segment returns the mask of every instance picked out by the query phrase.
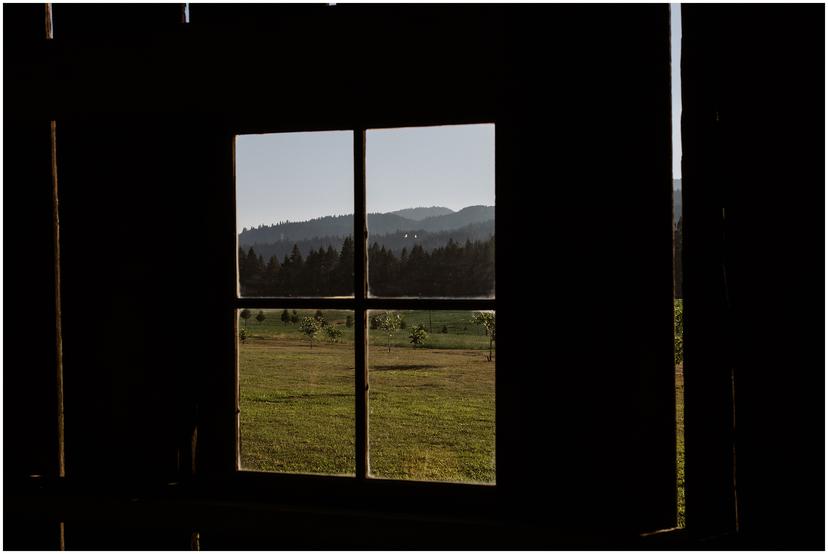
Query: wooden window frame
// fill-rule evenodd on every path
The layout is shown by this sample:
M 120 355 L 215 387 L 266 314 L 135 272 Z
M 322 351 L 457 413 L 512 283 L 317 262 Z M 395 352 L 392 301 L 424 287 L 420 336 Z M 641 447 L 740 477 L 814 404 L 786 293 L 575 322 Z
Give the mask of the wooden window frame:
M 470 483 L 390 479 L 369 475 L 368 448 L 368 397 L 369 389 L 367 356 L 368 348 L 367 315 L 369 310 L 449 310 L 496 311 L 496 291 L 491 298 L 374 297 L 368 296 L 368 242 L 365 159 L 367 131 L 378 129 L 436 126 L 420 124 L 414 125 L 362 127 L 347 129 L 298 129 L 266 131 L 256 130 L 255 133 L 323 132 L 349 130 L 353 132 L 354 214 L 355 257 L 354 264 L 354 295 L 350 297 L 242 297 L 240 291 L 237 254 L 234 272 L 235 289 L 232 302 L 235 399 L 234 414 L 235 484 L 264 499 L 271 492 L 282 494 L 303 491 L 303 496 L 314 496 L 316 489 L 321 496 L 358 495 L 362 498 L 378 496 L 387 499 L 387 495 L 416 491 L 424 500 L 448 497 L 460 499 L 465 508 L 475 507 L 486 510 L 492 507 L 497 483 Z M 238 334 L 238 310 L 247 309 L 328 309 L 353 311 L 355 335 L 355 475 L 330 475 L 255 471 L 241 468 L 239 351 Z M 235 137 L 249 133 L 240 131 L 233 134 L 233 208 L 235 212 L 236 197 Z M 472 121 L 463 123 L 451 122 L 444 125 L 495 124 L 495 145 L 497 141 L 497 125 L 495 121 Z M 235 252 L 238 252 L 238 233 L 236 229 Z M 494 405 L 497 413 L 497 394 Z

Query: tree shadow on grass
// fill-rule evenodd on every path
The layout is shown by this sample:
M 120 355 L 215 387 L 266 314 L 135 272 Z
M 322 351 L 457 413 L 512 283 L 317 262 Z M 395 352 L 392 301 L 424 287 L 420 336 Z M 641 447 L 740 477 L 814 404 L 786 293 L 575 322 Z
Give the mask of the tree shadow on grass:
M 428 364 L 401 364 L 399 365 L 379 365 L 369 367 L 370 371 L 413 371 L 431 369 L 436 369 L 440 366 Z

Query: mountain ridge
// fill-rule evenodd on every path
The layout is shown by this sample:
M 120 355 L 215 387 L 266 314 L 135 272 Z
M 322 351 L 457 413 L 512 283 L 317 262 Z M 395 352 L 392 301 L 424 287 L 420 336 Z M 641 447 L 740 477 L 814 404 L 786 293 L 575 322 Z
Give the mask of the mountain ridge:
M 325 237 L 340 238 L 353 234 L 353 213 L 339 216 L 326 216 L 301 222 L 282 222 L 267 226 L 263 225 L 256 228 L 244 229 L 239 234 L 239 245 L 245 247 L 257 244 L 270 244 L 284 242 L 298 242 Z M 393 233 L 409 231 L 424 231 L 432 233 L 455 230 L 470 225 L 494 220 L 494 206 L 475 205 L 466 207 L 456 212 L 426 217 L 420 220 L 413 220 L 397 214 L 401 211 L 385 213 L 371 213 L 366 216 L 370 235 L 385 235 Z M 420 215 L 437 206 L 413 213 Z M 418 208 L 411 208 L 407 210 L 418 210 Z
M 408 208 L 394 211 L 390 213 L 415 221 L 420 221 L 427 218 L 437 216 L 448 215 L 455 212 L 449 208 L 438 206 L 432 206 L 430 207 L 422 207 Z

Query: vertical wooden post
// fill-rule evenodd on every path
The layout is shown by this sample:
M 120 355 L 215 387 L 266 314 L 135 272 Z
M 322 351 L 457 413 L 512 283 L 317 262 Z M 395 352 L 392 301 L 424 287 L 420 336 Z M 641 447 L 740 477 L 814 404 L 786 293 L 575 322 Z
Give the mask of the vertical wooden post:
M 355 253 L 354 268 L 355 332 L 355 441 L 356 475 L 358 479 L 366 478 L 369 470 L 368 437 L 368 388 L 367 365 L 367 332 L 365 302 L 367 291 L 367 226 L 365 170 L 365 129 L 355 129 L 354 134 L 354 233 Z
M 51 156 L 52 200 L 53 237 L 55 284 L 55 317 L 56 351 L 57 411 L 58 417 L 57 421 L 58 431 L 58 473 L 59 477 L 65 477 L 64 430 L 63 366 L 63 361 L 60 280 L 60 244 L 58 190 L 56 151 L 56 123 L 53 119 L 50 124 Z
M 45 3 L 45 39 L 49 40 L 53 39 L 53 26 L 52 7 L 52 3 Z

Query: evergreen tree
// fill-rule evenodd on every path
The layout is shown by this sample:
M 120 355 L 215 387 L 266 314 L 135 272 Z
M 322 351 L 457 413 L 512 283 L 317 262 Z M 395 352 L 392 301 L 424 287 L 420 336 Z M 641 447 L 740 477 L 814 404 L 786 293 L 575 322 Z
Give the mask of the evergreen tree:
M 289 313 L 287 309 L 284 309 L 281 315 L 281 320 L 285 326 L 286 325 L 291 321 L 291 318 Z
M 239 246 L 238 253 L 238 264 L 239 282 L 244 293 L 245 288 L 249 282 L 250 278 L 249 270 L 247 264 L 247 257 L 243 249 Z
M 263 282 L 264 293 L 268 295 L 278 295 L 279 287 L 279 281 L 280 265 L 277 258 L 275 256 L 271 256 L 264 271 L 264 277 Z
M 266 318 L 266 317 L 263 311 L 261 310 L 257 313 L 256 319 L 259 323 L 260 325 Z
M 336 284 L 334 280 L 335 272 L 339 257 L 335 249 L 329 244 L 322 257 L 321 271 L 323 276 L 322 283 L 322 294 L 326 296 L 336 296 Z
M 354 273 L 354 259 L 355 255 L 354 242 L 351 236 L 347 236 L 344 240 L 341 248 L 338 261 L 335 272 L 335 295 L 347 295 L 353 293 Z
M 351 328 L 353 324 L 353 320 L 351 315 L 346 316 L 345 325 L 347 328 Z
M 312 249 L 309 253 L 304 263 L 304 267 L 302 268 L 300 281 L 301 287 L 301 293 L 313 296 L 319 296 L 323 294 L 323 284 L 324 278 L 322 274 L 322 254 Z

